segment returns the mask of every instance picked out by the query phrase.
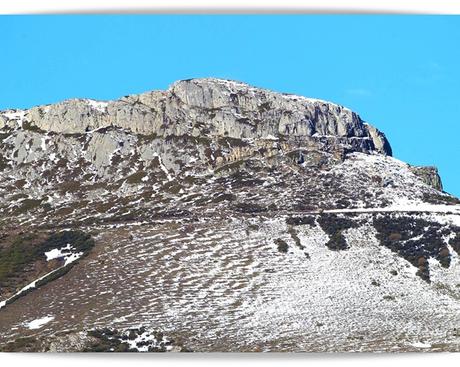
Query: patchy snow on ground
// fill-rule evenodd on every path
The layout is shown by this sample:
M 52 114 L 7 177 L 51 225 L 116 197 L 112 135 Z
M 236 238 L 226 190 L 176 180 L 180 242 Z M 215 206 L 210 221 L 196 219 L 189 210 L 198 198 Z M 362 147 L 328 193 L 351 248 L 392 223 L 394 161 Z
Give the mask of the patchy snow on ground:
M 24 118 L 26 111 L 20 110 L 9 110 L 11 111 L 6 111 L 1 113 L 2 115 L 8 119 L 13 120 L 21 120 Z
M 164 335 L 162 340 L 157 340 L 154 334 L 148 331 L 144 331 L 141 335 L 137 335 L 135 339 L 128 339 L 125 341 L 131 349 L 136 349 L 140 352 L 147 352 L 150 347 L 158 347 L 163 344 L 169 341 Z M 165 350 L 171 350 L 173 346 L 167 345 Z
M 194 350 L 247 350 L 334 351 L 403 351 L 443 343 L 451 350 L 460 347 L 453 330 L 459 322 L 460 308 L 458 300 L 460 268 L 459 257 L 448 243 L 457 232 L 445 228 L 443 240 L 452 256 L 449 268 L 442 267 L 435 257 L 429 259 L 431 284 L 416 275 L 419 269 L 380 243 L 372 218 L 411 216 L 448 225 L 460 225 L 460 205 L 428 204 L 449 196 L 432 188 L 411 172 L 409 164 L 381 155 L 354 153 L 318 169 L 306 161 L 300 164 L 293 158 L 299 149 L 310 149 L 305 142 L 278 150 L 277 136 L 267 135 L 263 146 L 273 146 L 275 159 L 243 155 L 241 160 L 230 161 L 218 167 L 211 164 L 220 149 L 239 149 L 237 144 L 211 143 L 198 147 L 182 138 L 163 145 L 158 137 L 137 137 L 120 130 L 99 127 L 78 136 L 47 135 L 35 141 L 40 132 L 14 131 L 0 154 L 10 158 L 9 168 L 0 173 L 5 183 L 0 189 L 0 203 L 16 227 L 29 223 L 38 226 L 57 223 L 61 226 L 80 224 L 85 228 L 99 232 L 98 249 L 70 273 L 2 311 L 16 316 L 0 324 L 0 336 L 11 336 L 19 325 L 42 319 L 41 315 L 55 315 L 56 319 L 45 329 L 55 331 L 78 326 L 87 328 L 112 326 L 123 330 L 146 323 L 151 330 L 180 331 Z M 326 245 L 331 238 L 316 221 L 311 225 L 288 225 L 285 216 L 317 216 L 325 213 L 343 214 L 360 222 L 342 233 L 350 249 L 332 252 Z M 64 267 L 83 255 L 68 245 L 45 252 L 46 260 L 63 259 Z M 153 336 L 144 332 L 128 343 L 145 351 Z M 41 201 L 38 207 L 17 215 L 10 215 L 32 200 Z M 104 112 L 107 102 L 87 101 L 89 108 Z M 138 182 L 128 183 L 127 176 L 141 172 Z M 288 251 L 280 251 L 276 243 L 278 239 L 287 243 Z M 22 293 L 35 287 L 40 278 L 23 288 Z M 238 83 L 221 81 L 232 88 L 241 88 Z M 257 146 L 256 142 L 248 138 L 243 142 Z M 315 135 L 316 139 L 338 137 Z M 285 99 L 302 99 L 285 95 Z M 423 239 L 414 235 L 412 241 Z
M 9 120 L 15 121 L 19 127 L 22 127 L 26 113 L 26 111 L 22 110 L 8 110 L 6 111 L 0 112 L 2 116 L 3 116 Z

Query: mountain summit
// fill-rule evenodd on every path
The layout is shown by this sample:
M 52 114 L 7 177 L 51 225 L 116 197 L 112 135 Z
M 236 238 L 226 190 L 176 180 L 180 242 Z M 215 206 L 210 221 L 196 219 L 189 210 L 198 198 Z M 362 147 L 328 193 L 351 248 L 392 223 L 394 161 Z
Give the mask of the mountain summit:
M 207 78 L 178 81 L 165 91 L 154 91 L 106 102 L 87 99 L 74 99 L 26 110 L 0 110 L 0 346 L 3 350 L 100 351 L 145 351 L 176 350 L 209 351 L 351 351 L 460 350 L 460 292 L 460 200 L 442 191 L 442 183 L 435 167 L 415 167 L 393 158 L 391 147 L 384 134 L 345 107 L 325 101 L 269 91 L 233 81 Z
M 4 113 L 0 127 L 13 125 L 18 116 L 23 116 L 30 126 L 44 131 L 71 134 L 83 133 L 100 128 L 115 127 L 128 130 L 132 133 L 165 137 L 189 134 L 193 136 L 224 137 L 243 139 L 264 139 L 275 136 L 315 142 L 322 140 L 338 141 L 352 149 L 363 151 L 374 151 L 391 156 L 391 149 L 384 135 L 373 127 L 363 123 L 359 116 L 348 109 L 328 102 L 291 95 L 277 93 L 251 87 L 245 84 L 217 79 L 193 79 L 174 83 L 167 91 L 156 91 L 125 97 L 115 101 L 103 102 L 84 99 L 69 100 L 53 105 L 36 107 L 26 111 L 16 111 L 12 114 Z

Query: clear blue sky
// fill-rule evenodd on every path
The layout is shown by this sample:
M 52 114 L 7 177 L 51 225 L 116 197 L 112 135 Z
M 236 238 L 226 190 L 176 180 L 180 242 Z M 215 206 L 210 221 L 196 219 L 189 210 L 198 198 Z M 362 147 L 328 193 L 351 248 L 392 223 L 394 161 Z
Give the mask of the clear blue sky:
M 76 97 L 112 99 L 123 95 L 164 88 L 177 79 L 209 76 L 240 80 L 261 87 L 334 101 L 351 108 L 387 134 L 392 145 L 395 157 L 413 164 L 438 166 L 446 190 L 460 197 L 460 16 L 291 16 L 158 16 L 0 16 L 0 109 L 29 107 Z

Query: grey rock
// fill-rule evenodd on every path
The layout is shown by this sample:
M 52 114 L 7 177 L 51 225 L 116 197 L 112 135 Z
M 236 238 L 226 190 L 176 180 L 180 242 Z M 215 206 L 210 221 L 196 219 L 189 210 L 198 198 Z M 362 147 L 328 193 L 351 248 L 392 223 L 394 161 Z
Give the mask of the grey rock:
M 433 166 L 411 166 L 410 169 L 414 174 L 420 178 L 423 182 L 437 190 L 442 191 L 443 187 L 441 179 L 437 168 Z
M 297 96 L 277 93 L 257 88 L 238 82 L 209 78 L 187 80 L 176 82 L 166 91 L 156 91 L 125 97 L 115 101 L 101 102 L 85 99 L 74 99 L 52 105 L 35 107 L 25 112 L 25 121 L 39 129 L 50 132 L 73 134 L 84 133 L 95 129 L 113 126 L 128 130 L 135 134 L 152 135 L 165 137 L 183 135 L 255 139 L 273 137 L 304 141 L 321 141 L 331 145 L 340 145 L 354 151 L 368 152 L 372 151 L 391 156 L 391 148 L 383 133 L 363 122 L 357 114 L 346 108 L 329 102 Z

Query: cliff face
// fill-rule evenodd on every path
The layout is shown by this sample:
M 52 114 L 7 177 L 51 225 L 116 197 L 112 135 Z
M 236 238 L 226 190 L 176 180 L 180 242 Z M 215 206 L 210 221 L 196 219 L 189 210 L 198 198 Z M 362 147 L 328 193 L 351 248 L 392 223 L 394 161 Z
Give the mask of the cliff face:
M 428 185 L 438 190 L 442 191 L 443 189 L 441 178 L 439 175 L 438 170 L 436 167 L 428 166 L 427 167 L 421 166 L 414 166 L 410 168 L 412 172 L 419 177 Z
M 391 147 L 384 134 L 348 109 L 329 102 L 263 90 L 237 82 L 215 79 L 195 79 L 176 82 L 167 91 L 156 91 L 105 102 L 83 99 L 66 101 L 52 105 L 0 112 L 0 350 L 154 350 L 191 349 L 197 351 L 367 351 L 460 350 L 457 325 L 460 321 L 460 200 L 443 192 L 438 172 L 432 167 L 413 167 L 392 157 Z M 23 336 L 36 337 L 24 344 Z
M 82 196 L 90 202 L 97 199 L 103 184 L 109 195 L 119 198 L 151 191 L 159 192 L 158 198 L 165 194 L 157 185 L 174 184 L 175 190 L 188 190 L 189 183 L 211 177 L 227 178 L 231 174 L 270 169 L 274 172 L 297 172 L 284 180 L 291 193 L 290 201 L 278 202 L 278 193 L 269 191 L 261 195 L 265 204 L 283 208 L 333 208 L 338 206 L 385 206 L 393 202 L 398 195 L 412 199 L 427 197 L 432 201 L 444 200 L 445 195 L 429 188 L 441 189 L 440 180 L 428 173 L 429 169 L 415 168 L 392 159 L 390 145 L 382 132 L 365 122 L 355 113 L 346 108 L 328 102 L 259 89 L 237 82 L 214 79 L 194 79 L 174 83 L 167 91 L 157 91 L 125 97 L 115 101 L 103 102 L 85 99 L 66 101 L 52 105 L 34 107 L 28 110 L 12 110 L 0 112 L 1 139 L 0 144 L 0 173 L 4 184 L 0 191 L 7 212 L 14 213 L 22 210 L 24 199 L 31 200 L 40 208 L 44 205 L 56 210 L 72 201 L 71 213 L 86 212 L 90 207 L 76 207 L 75 196 Z M 335 172 L 344 170 L 354 153 L 367 158 L 368 172 L 357 169 L 359 175 L 350 182 L 334 178 Z M 394 166 L 403 171 L 399 176 L 392 175 L 390 170 L 370 167 L 371 162 Z M 346 178 L 353 176 L 355 169 L 350 167 L 350 172 L 343 172 Z M 266 187 L 255 187 L 261 194 Z M 307 178 L 312 185 L 303 187 Z
M 136 134 L 151 135 L 162 137 L 189 135 L 194 136 L 225 137 L 241 139 L 265 139 L 271 137 L 279 137 L 309 141 L 326 140 L 332 144 L 339 143 L 355 151 L 367 152 L 373 151 L 391 156 L 391 149 L 384 135 L 375 128 L 364 123 L 357 114 L 346 108 L 328 102 L 291 95 L 282 94 L 254 88 L 242 83 L 215 79 L 195 79 L 176 82 L 166 91 L 155 91 L 138 95 L 128 96 L 115 101 L 103 102 L 82 99 L 65 101 L 54 105 L 35 107 L 29 110 L 3 114 L 3 125 L 13 127 L 19 118 L 31 127 L 47 132 L 70 134 L 81 134 L 92 130 L 109 127 L 118 127 Z

